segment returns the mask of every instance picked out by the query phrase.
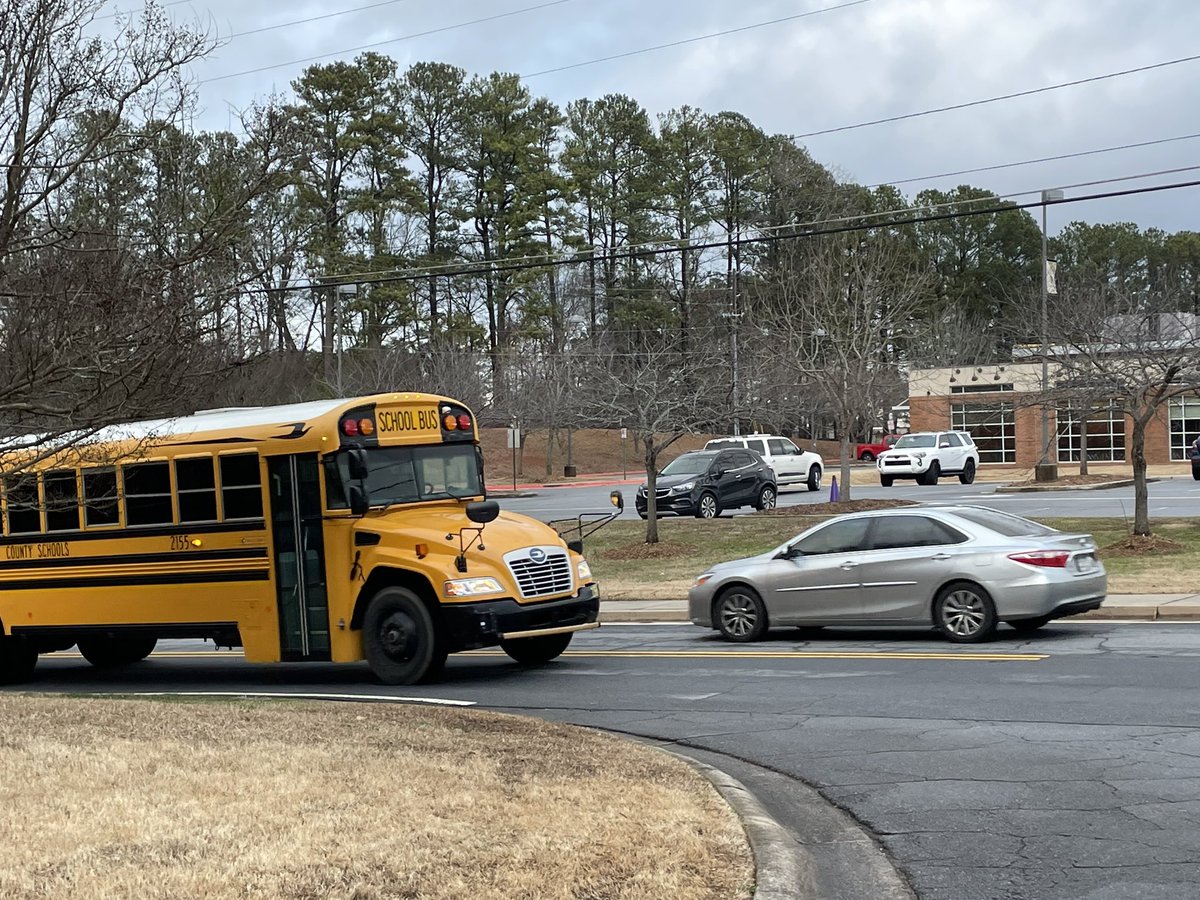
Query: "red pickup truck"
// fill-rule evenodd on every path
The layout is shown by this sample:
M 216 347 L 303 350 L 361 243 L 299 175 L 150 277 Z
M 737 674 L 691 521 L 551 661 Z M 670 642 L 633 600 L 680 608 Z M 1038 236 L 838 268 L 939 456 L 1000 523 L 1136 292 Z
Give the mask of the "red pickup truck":
M 856 445 L 855 456 L 859 461 L 872 462 L 877 458 L 879 454 L 888 449 L 898 440 L 901 435 L 895 434 L 884 435 L 877 443 L 860 443 Z

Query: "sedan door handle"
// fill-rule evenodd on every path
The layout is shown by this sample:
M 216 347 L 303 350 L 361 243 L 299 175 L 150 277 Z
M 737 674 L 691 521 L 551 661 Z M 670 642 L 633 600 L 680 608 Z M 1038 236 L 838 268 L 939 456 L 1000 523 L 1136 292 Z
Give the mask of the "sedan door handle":
M 840 564 L 840 568 L 847 570 L 857 567 L 859 564 L 853 561 L 846 561 Z
M 952 558 L 951 554 L 945 553 L 937 553 L 929 558 L 936 561 L 944 561 L 948 560 Z

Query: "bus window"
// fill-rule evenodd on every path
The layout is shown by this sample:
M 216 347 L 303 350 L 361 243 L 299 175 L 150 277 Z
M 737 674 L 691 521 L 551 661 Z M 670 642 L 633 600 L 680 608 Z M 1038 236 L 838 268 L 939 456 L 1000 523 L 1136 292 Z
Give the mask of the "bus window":
M 157 462 L 123 466 L 126 524 L 130 526 L 160 524 L 169 524 L 173 522 L 172 502 L 169 467 L 168 462 Z
M 211 456 L 200 458 L 175 460 L 175 470 L 179 507 L 179 519 L 181 523 L 217 521 L 216 487 L 214 461 Z
M 8 532 L 13 535 L 36 533 L 41 532 L 41 519 L 39 507 L 38 481 L 35 474 L 14 476 L 5 480 L 7 503 Z
M 240 454 L 220 457 L 221 488 L 225 519 L 249 519 L 262 518 L 263 514 L 259 460 L 257 454 Z
M 44 480 L 46 515 L 46 529 L 51 532 L 80 530 L 79 498 L 76 474 L 75 470 L 59 470 L 45 473 Z
M 114 526 L 119 524 L 118 502 L 116 472 L 112 468 L 83 471 L 84 514 L 86 527 Z

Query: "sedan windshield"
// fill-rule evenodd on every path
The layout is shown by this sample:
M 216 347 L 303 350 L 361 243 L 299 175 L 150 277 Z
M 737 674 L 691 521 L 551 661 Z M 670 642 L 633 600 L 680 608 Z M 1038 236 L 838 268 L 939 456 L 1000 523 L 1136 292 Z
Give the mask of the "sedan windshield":
M 894 449 L 919 448 L 931 448 L 936 446 L 936 435 L 904 435 L 893 445 Z
M 666 466 L 662 471 L 661 475 L 695 475 L 702 474 L 707 471 L 716 454 L 710 453 L 690 453 L 681 455 Z
M 475 445 L 470 444 L 440 446 L 371 448 L 367 450 L 369 472 L 366 484 L 370 506 L 378 506 L 452 498 L 475 497 L 484 494 Z M 346 452 L 339 452 L 325 458 L 328 504 L 331 509 L 349 508 L 348 487 L 352 483 Z

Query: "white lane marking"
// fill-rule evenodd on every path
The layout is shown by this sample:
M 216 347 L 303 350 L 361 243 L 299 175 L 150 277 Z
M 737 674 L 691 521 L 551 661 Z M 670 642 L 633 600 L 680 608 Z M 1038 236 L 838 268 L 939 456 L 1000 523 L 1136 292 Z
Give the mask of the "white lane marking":
M 110 692 L 124 696 L 179 697 L 253 698 L 280 699 L 299 699 L 386 702 L 457 706 L 472 706 L 477 705 L 476 701 L 418 697 L 366 694 L 311 693 L 244 691 L 129 691 Z
M 697 694 L 687 695 L 689 694 L 677 695 L 672 695 L 671 699 L 691 701 L 702 701 L 719 695 L 722 692 L 711 692 L 709 693 Z

